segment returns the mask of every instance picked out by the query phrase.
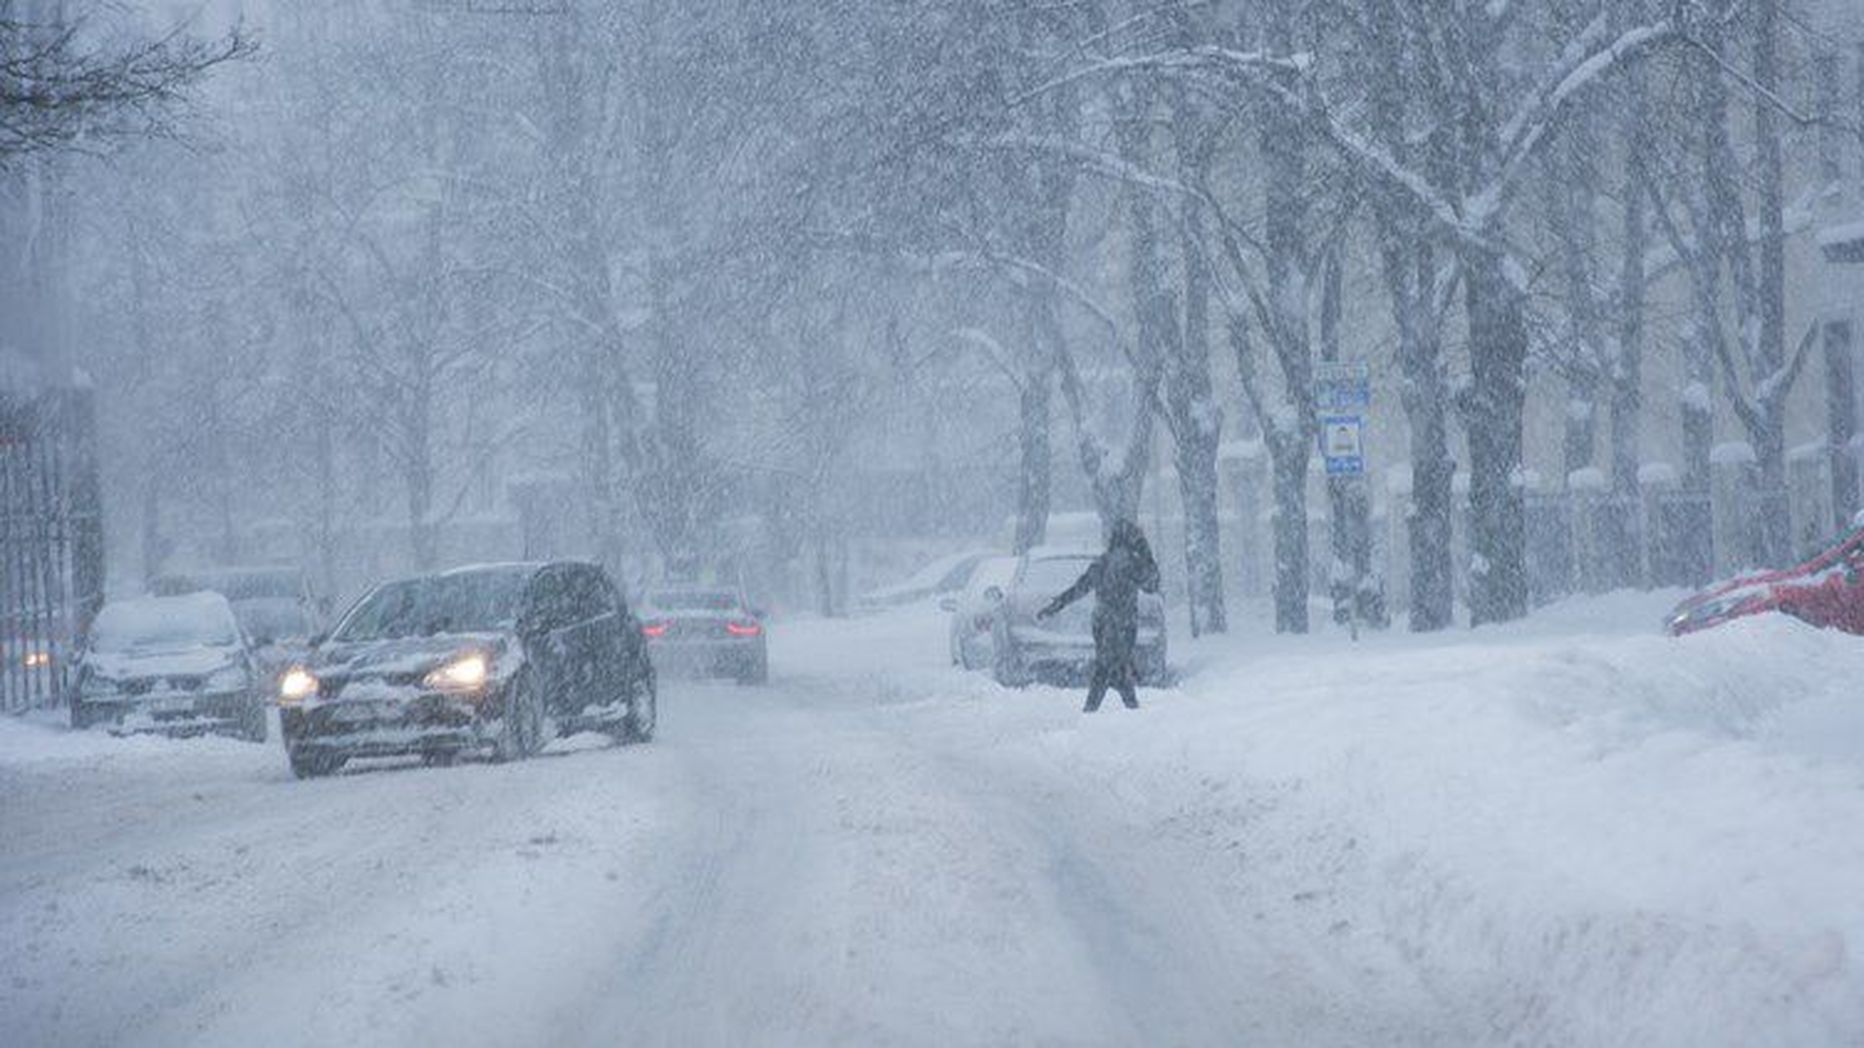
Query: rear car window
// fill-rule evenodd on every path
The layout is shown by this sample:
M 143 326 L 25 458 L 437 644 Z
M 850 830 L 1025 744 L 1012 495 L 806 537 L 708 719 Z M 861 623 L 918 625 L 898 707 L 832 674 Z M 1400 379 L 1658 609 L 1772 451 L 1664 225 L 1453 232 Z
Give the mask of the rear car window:
M 741 603 L 735 593 L 723 591 L 670 590 L 651 593 L 646 603 L 657 609 L 668 611 L 728 611 L 737 609 Z

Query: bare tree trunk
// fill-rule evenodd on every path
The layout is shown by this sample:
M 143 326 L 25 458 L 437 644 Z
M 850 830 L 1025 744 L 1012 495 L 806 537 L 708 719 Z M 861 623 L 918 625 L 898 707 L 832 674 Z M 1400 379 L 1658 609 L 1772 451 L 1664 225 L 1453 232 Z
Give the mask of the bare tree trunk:
M 1526 359 L 1529 340 L 1522 292 L 1511 284 L 1500 256 L 1472 251 L 1464 251 L 1466 306 L 1470 329 L 1472 375 L 1464 412 L 1471 467 L 1471 618 L 1473 626 L 1522 618 L 1528 610 L 1523 495 L 1517 479 L 1522 465 Z
M 1193 635 L 1226 632 L 1227 624 L 1223 578 L 1218 493 L 1218 456 L 1223 416 L 1214 402 L 1210 369 L 1209 312 L 1209 274 L 1187 230 L 1183 245 L 1185 272 L 1184 328 L 1180 355 L 1166 371 L 1166 402 L 1172 420 L 1173 448 L 1183 514 L 1187 593 Z
M 1053 364 L 1054 354 L 1066 349 L 1032 347 L 1035 357 L 1045 362 L 1025 370 L 1019 396 L 1019 457 L 1017 503 L 1017 522 L 1013 551 L 1020 554 L 1045 542 L 1052 499 L 1052 447 L 1051 436 Z M 1062 337 L 1051 294 L 1039 294 L 1029 305 L 1033 315 L 1027 328 L 1030 343 Z
M 1273 535 L 1275 620 L 1277 632 L 1300 634 L 1309 632 L 1310 557 L 1308 527 L 1307 480 L 1309 457 L 1305 441 L 1273 441 L 1271 445 L 1272 482 L 1274 501 L 1272 528 Z
M 1178 356 L 1165 367 L 1165 411 L 1173 444 L 1173 460 L 1179 483 L 1184 532 L 1187 599 L 1193 636 L 1227 631 L 1220 525 L 1218 458 L 1224 416 L 1215 402 L 1211 372 L 1210 317 L 1211 271 L 1198 243 L 1199 227 L 1206 216 L 1195 202 L 1184 202 L 1179 215 L 1179 245 L 1184 275 L 1183 329 Z M 1189 185 L 1202 182 L 1209 155 L 1199 110 L 1182 88 L 1174 88 L 1169 96 L 1179 176 Z M 1190 29 L 1180 20 L 1182 39 L 1190 40 Z
M 416 381 L 407 406 L 407 435 L 403 463 L 411 552 L 416 570 L 426 572 L 437 567 L 438 554 L 433 515 L 434 466 L 432 444 L 432 420 L 431 389 L 425 376 Z
M 1856 385 L 1853 357 L 1853 326 L 1850 320 L 1833 320 L 1826 323 L 1824 329 L 1827 407 L 1827 435 L 1834 533 L 1841 533 L 1850 528 L 1859 508 Z
M 143 450 L 142 501 L 139 526 L 141 558 L 145 579 L 154 577 L 160 572 L 168 553 L 168 544 L 161 527 L 161 493 L 167 471 L 160 467 L 159 441 L 148 441 Z M 127 256 L 132 296 L 132 333 L 139 359 L 145 366 L 156 361 L 157 355 L 151 313 L 153 301 L 142 227 L 138 217 L 132 214 L 128 223 Z
M 334 600 L 337 594 L 335 517 L 336 485 L 334 425 L 327 411 L 318 411 L 315 421 L 314 454 L 315 483 L 318 505 L 316 516 L 316 539 L 318 596 L 325 601 Z
M 1568 400 L 1563 418 L 1562 482 L 1594 465 L 1598 435 L 1598 408 L 1603 375 L 1604 345 L 1595 276 L 1597 239 L 1592 204 L 1600 178 L 1594 158 L 1599 147 L 1592 121 L 1584 118 L 1573 121 L 1547 156 L 1545 179 L 1549 216 L 1557 243 L 1566 317 L 1563 352 Z
M 1263 420 L 1273 476 L 1276 621 L 1278 632 L 1307 633 L 1311 576 L 1306 487 L 1315 429 L 1312 351 L 1308 328 L 1306 293 L 1311 276 L 1306 224 L 1311 193 L 1307 175 L 1307 131 L 1299 117 L 1276 106 L 1265 113 L 1259 137 L 1263 158 L 1264 226 L 1263 243 L 1268 303 L 1265 333 L 1280 366 L 1287 417 L 1279 420 L 1267 411 Z M 1294 51 L 1294 3 L 1280 0 L 1267 9 L 1265 42 L 1285 54 Z
M 1428 233 L 1416 213 L 1386 189 L 1371 194 L 1379 240 L 1382 271 L 1398 337 L 1397 356 L 1403 378 L 1401 399 L 1408 423 L 1411 466 L 1411 508 L 1406 522 L 1410 583 L 1408 628 L 1415 633 L 1445 629 L 1454 622 L 1453 550 L 1453 482 L 1455 467 L 1449 444 L 1450 392 L 1443 369 L 1440 328 L 1435 297 L 1438 266 Z M 1406 136 L 1408 93 L 1401 60 L 1407 43 L 1393 5 L 1377 4 L 1371 8 L 1374 70 L 1380 82 L 1371 99 L 1386 150 L 1401 162 L 1409 162 L 1413 151 Z
M 1133 353 L 1136 410 L 1126 454 L 1115 473 L 1102 468 L 1089 470 L 1103 522 L 1108 529 L 1119 520 L 1136 522 L 1151 450 L 1159 364 L 1183 354 L 1177 299 L 1166 284 L 1156 204 L 1148 188 L 1129 184 L 1124 193 L 1125 208 L 1132 231 L 1128 273 L 1136 335 Z M 1149 163 L 1152 105 L 1149 93 L 1137 88 L 1129 95 L 1118 133 L 1121 156 L 1130 163 L 1142 165 Z
M 1411 512 L 1408 531 L 1411 583 L 1409 628 L 1414 632 L 1430 632 L 1447 628 L 1454 623 L 1453 526 L 1455 463 L 1450 454 L 1448 398 L 1434 346 L 1416 346 L 1406 356 L 1408 382 L 1417 387 L 1420 379 L 1437 387 L 1435 395 L 1421 385 L 1408 410 L 1411 439 Z
M 818 520 L 813 542 L 817 607 L 818 613 L 824 618 L 834 617 L 836 613 L 835 592 L 830 538 Z
M 1621 260 L 1613 306 L 1616 310 L 1614 338 L 1606 363 L 1611 430 L 1609 456 L 1614 527 L 1609 538 L 1614 574 L 1628 582 L 1647 586 L 1639 523 L 1642 410 L 1643 315 L 1646 279 L 1645 260 L 1650 240 L 1646 181 L 1650 167 L 1651 133 L 1648 125 L 1647 72 L 1641 64 L 1625 70 L 1621 130 L 1623 150 Z
M 1754 133 L 1759 156 L 1757 198 L 1760 224 L 1758 310 L 1758 344 L 1754 350 L 1758 410 L 1762 420 L 1754 442 L 1764 499 L 1757 536 L 1761 563 L 1782 567 L 1792 554 L 1785 454 L 1786 395 L 1772 395 L 1779 376 L 1786 371 L 1785 293 L 1784 172 L 1781 134 L 1773 100 L 1780 90 L 1778 24 L 1780 0 L 1755 0 L 1754 78 L 1761 97 L 1754 100 Z M 1745 235 L 1745 221 L 1739 229 Z

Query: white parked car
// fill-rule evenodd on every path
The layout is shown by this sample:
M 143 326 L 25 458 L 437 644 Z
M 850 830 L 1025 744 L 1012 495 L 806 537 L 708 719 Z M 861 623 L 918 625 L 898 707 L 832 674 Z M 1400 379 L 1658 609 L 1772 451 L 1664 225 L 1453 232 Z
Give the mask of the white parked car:
M 865 612 L 955 595 L 965 587 L 979 563 L 996 555 L 989 551 L 974 550 L 942 557 L 927 564 L 901 582 L 862 594 L 856 601 L 857 607 Z
M 1093 597 L 1080 600 L 1047 620 L 1037 621 L 1035 613 L 1075 582 L 1099 554 L 1095 552 L 1039 547 L 1012 561 L 1014 566 L 1007 584 L 982 586 L 974 603 L 954 602 L 954 617 L 967 617 L 969 661 L 960 647 L 956 652 L 966 667 L 989 668 L 999 683 L 1017 688 L 1038 680 L 1059 683 L 1084 682 L 1091 669 L 1095 653 L 1092 629 Z M 1139 594 L 1136 660 L 1140 683 L 1161 684 L 1168 678 L 1166 622 L 1163 601 L 1157 593 Z M 977 636 L 986 625 L 988 638 Z
M 107 725 L 116 733 L 151 732 L 176 735 L 229 734 L 261 742 L 266 738 L 266 701 L 249 647 L 227 598 L 217 593 L 203 592 L 181 596 L 145 598 L 107 603 L 92 624 L 76 663 L 76 690 L 70 706 L 73 728 Z

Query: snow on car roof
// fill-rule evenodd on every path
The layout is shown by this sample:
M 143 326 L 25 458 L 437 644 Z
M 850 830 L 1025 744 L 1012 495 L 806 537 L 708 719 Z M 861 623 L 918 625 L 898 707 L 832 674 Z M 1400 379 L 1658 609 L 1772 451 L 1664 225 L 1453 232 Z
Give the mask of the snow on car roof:
M 1061 547 L 1041 546 L 1030 549 L 1025 555 L 1030 560 L 1065 559 L 1092 559 L 1100 555 L 1100 551 L 1074 547 Z
M 511 561 L 509 562 L 490 562 L 457 566 L 432 574 L 439 577 L 450 577 L 486 573 L 534 573 L 546 566 L 546 562 L 538 561 Z
M 967 560 L 979 559 L 990 554 L 988 550 L 968 550 L 936 558 L 925 565 L 901 582 L 873 591 L 877 593 L 900 592 L 928 587 L 936 584 Z

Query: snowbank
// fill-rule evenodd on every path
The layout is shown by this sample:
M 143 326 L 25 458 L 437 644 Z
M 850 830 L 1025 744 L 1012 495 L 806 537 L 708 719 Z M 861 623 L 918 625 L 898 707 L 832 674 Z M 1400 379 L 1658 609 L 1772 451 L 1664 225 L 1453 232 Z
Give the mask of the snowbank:
M 1416 978 L 1429 996 L 1469 1010 L 1473 1028 L 1506 1043 L 1627 1044 L 1837 1044 L 1864 1038 L 1864 974 L 1854 956 L 1864 936 L 1864 714 L 1852 683 L 1864 674 L 1864 641 L 1779 619 L 1755 620 L 1676 641 L 1653 629 L 1669 597 L 1620 596 L 1571 604 L 1520 629 L 1426 638 L 1383 637 L 1357 648 L 1325 638 L 1265 645 L 1231 642 L 1177 694 L 1156 694 L 1146 720 L 1102 718 L 1047 738 L 1046 755 L 1146 806 L 1153 826 L 1228 844 L 1238 905 L 1292 911 L 1343 966 L 1395 986 Z

